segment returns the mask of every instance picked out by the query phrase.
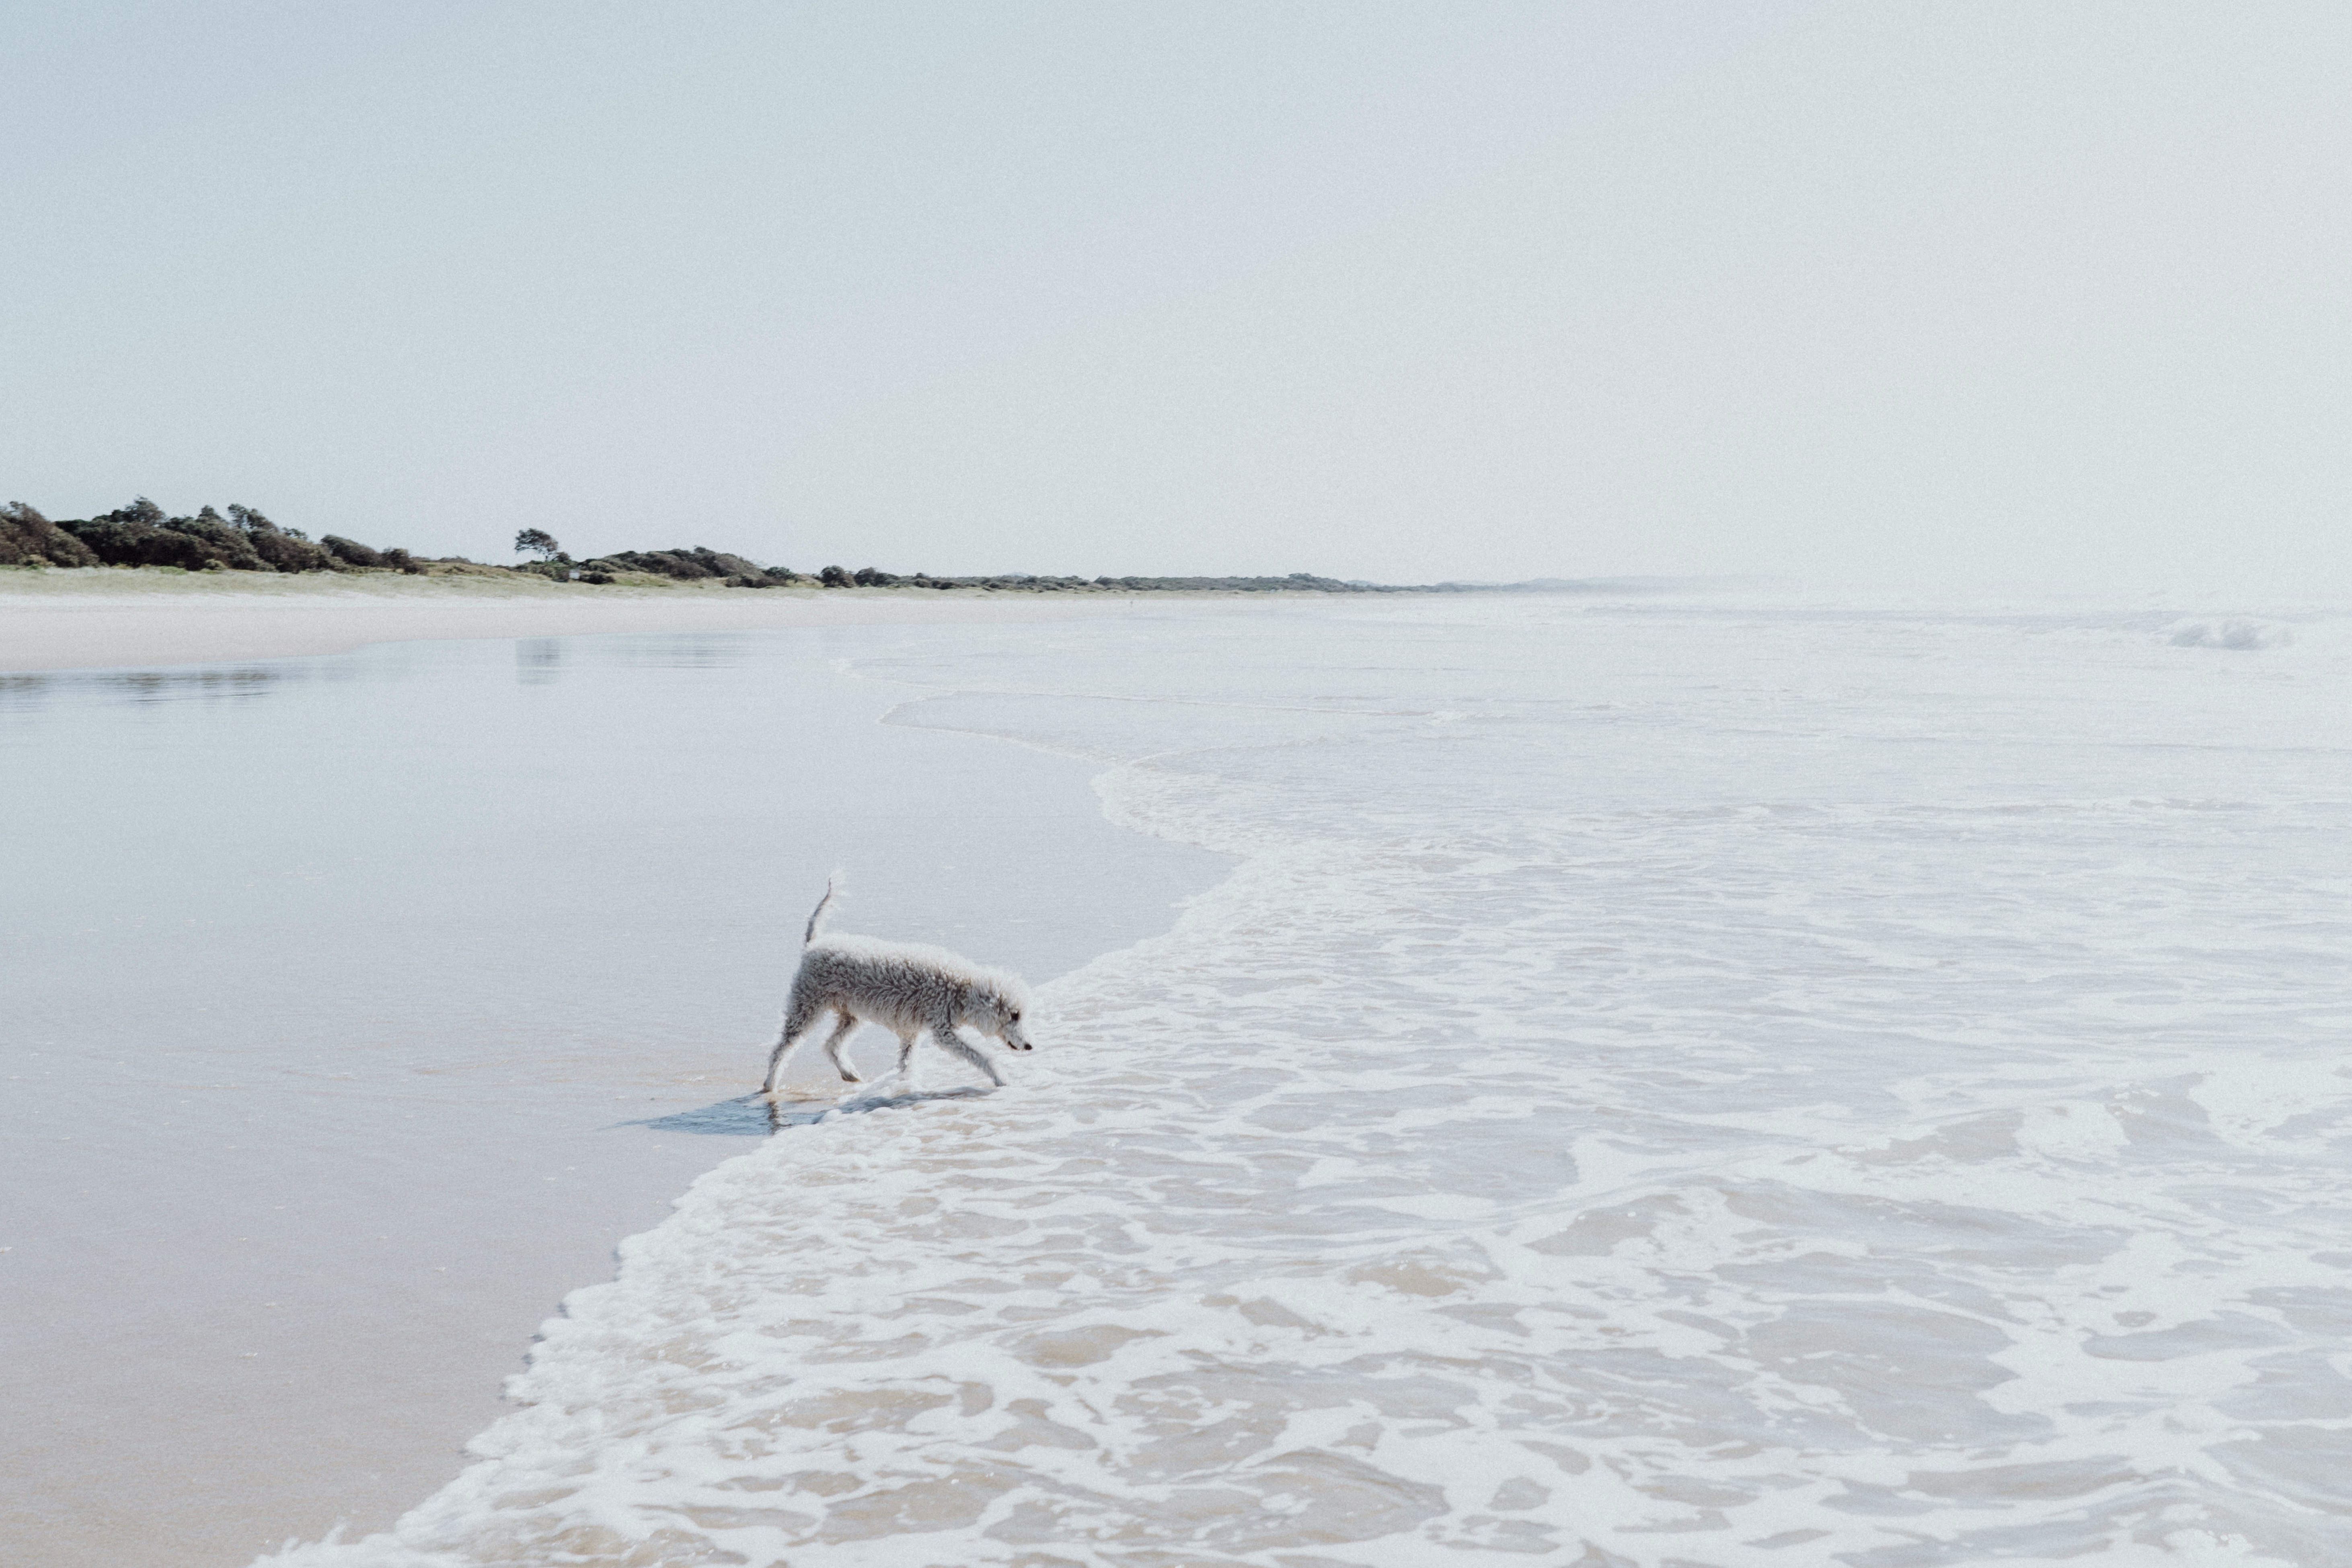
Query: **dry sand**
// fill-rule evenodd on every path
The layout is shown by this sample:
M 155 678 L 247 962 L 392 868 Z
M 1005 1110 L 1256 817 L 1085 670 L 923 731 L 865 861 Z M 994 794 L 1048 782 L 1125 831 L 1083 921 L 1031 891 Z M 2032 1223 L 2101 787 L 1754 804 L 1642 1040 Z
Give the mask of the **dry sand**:
M 334 653 L 373 643 L 423 639 L 525 637 L 645 631 L 737 630 L 842 624 L 1055 618 L 1103 612 L 1114 603 L 1109 595 L 1048 595 L 977 591 L 731 589 L 715 586 L 639 589 L 467 577 L 217 575 L 96 568 L 0 572 L 0 674 L 69 668 L 142 668 Z

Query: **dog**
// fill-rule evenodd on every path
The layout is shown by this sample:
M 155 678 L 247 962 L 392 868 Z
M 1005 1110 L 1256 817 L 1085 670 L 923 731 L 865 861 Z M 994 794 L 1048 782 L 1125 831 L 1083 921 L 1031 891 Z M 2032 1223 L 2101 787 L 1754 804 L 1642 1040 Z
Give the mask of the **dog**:
M 865 1081 L 843 1060 L 843 1046 L 860 1025 L 868 1022 L 890 1030 L 900 1041 L 896 1074 L 906 1075 L 917 1038 L 927 1030 L 940 1046 L 980 1068 L 997 1088 L 1004 1082 L 989 1058 L 958 1035 L 958 1026 L 970 1026 L 1018 1052 L 1034 1049 L 1021 1025 L 1030 1003 L 1026 985 L 1015 975 L 984 968 L 943 949 L 849 935 L 822 935 L 823 924 L 841 886 L 836 875 L 807 921 L 801 961 L 791 988 L 782 1031 L 769 1059 L 762 1092 L 772 1097 L 786 1054 L 829 1011 L 838 1019 L 824 1047 L 842 1079 L 852 1083 Z

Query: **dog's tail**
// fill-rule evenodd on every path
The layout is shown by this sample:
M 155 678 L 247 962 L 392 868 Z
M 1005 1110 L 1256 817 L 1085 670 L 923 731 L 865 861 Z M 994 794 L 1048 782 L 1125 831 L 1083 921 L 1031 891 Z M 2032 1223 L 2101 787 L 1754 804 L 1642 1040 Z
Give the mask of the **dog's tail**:
M 829 876 L 825 892 L 811 913 L 804 932 L 803 948 L 811 945 L 818 935 L 827 914 L 845 880 L 844 873 L 837 869 Z

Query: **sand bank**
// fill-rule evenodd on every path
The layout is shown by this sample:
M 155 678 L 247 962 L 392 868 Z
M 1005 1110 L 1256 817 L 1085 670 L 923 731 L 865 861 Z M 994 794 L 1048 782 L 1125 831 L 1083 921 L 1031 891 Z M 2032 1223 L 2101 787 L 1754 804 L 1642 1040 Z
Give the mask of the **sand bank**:
M 71 668 L 139 668 L 338 653 L 371 644 L 417 639 L 532 637 L 623 632 L 751 630 L 837 625 L 1055 618 L 1102 613 L 1116 601 L 1106 595 L 1056 596 L 979 591 L 733 589 L 715 586 L 638 589 L 463 577 L 211 575 L 99 568 L 0 573 L 0 674 Z

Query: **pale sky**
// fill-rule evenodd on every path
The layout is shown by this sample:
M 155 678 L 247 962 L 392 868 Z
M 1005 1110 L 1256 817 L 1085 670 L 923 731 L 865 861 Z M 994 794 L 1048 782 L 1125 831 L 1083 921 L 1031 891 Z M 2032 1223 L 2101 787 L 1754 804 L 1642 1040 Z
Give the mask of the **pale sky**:
M 502 561 L 518 527 L 546 527 L 574 552 L 700 542 L 792 566 L 1097 574 L 1312 571 L 1393 581 L 1651 573 L 2196 579 L 2229 573 L 2352 586 L 2352 12 L 2341 4 L 84 4 L 1 11 L 0 183 L 13 230 L 0 258 L 0 496 L 75 517 L 147 494 L 174 511 L 241 500 L 309 531 Z

